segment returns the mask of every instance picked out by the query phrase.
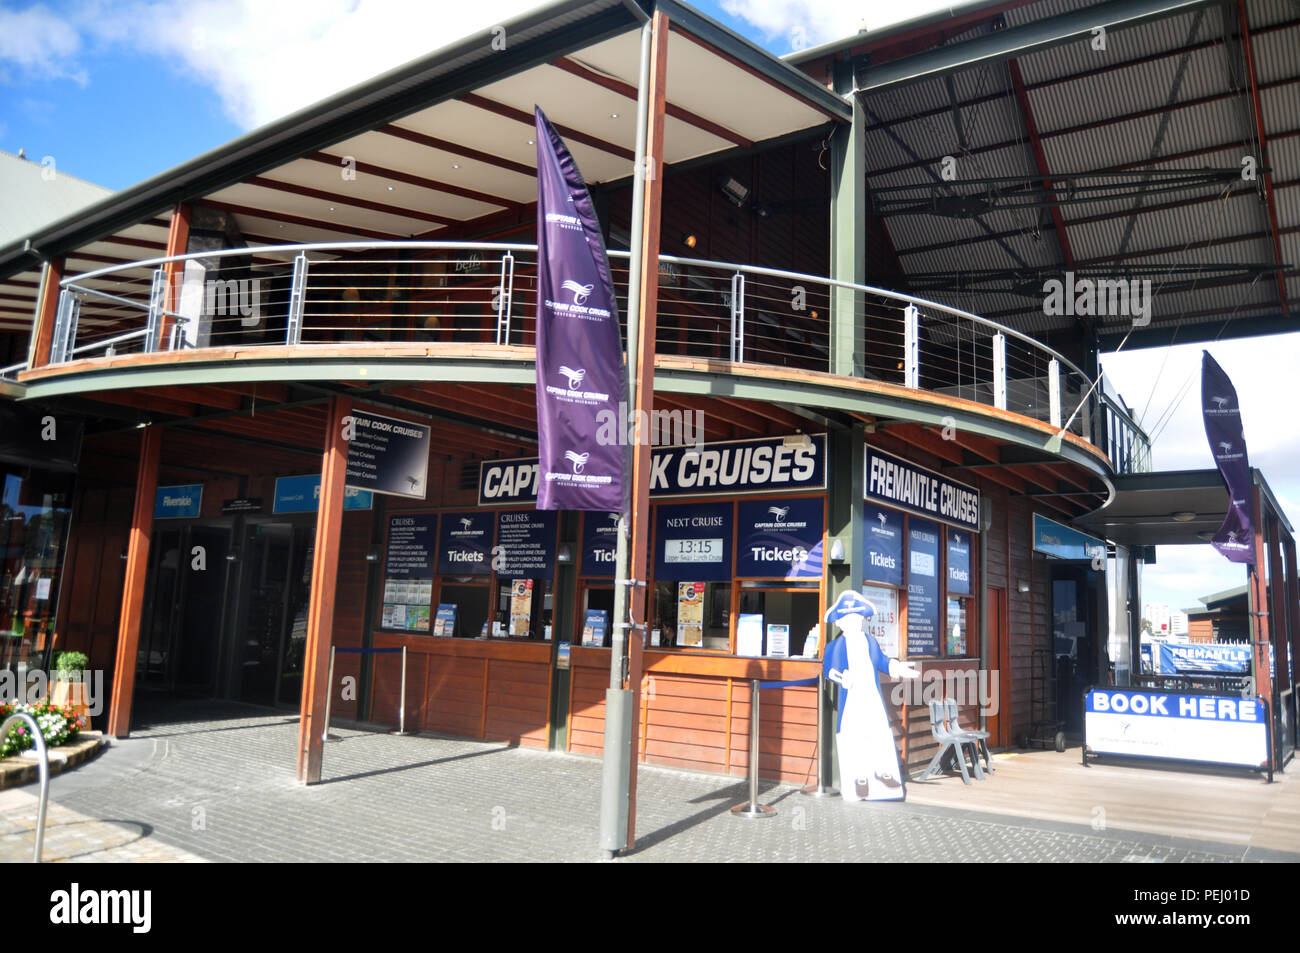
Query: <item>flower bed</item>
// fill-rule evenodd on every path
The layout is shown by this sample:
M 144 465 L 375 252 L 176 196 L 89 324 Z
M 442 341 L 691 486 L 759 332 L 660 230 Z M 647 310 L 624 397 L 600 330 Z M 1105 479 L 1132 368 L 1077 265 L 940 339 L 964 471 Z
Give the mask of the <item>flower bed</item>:
M 0 723 L 16 712 L 30 714 L 37 722 L 47 746 L 52 747 L 71 743 L 86 726 L 86 720 L 70 708 L 48 704 L 33 705 L 6 703 L 0 705 Z M 11 728 L 6 738 L 0 740 L 0 758 L 9 757 L 35 746 L 30 726 L 23 721 Z

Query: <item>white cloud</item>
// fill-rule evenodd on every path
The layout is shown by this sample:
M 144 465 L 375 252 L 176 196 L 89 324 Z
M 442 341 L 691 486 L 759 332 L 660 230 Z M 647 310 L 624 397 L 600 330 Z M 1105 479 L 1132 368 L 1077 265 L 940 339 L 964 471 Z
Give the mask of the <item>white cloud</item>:
M 865 3 L 860 0 L 722 0 L 722 9 L 733 16 L 746 20 L 762 31 L 776 53 L 781 54 L 814 46 L 851 36 L 863 29 L 876 29 L 953 6 L 952 0 L 913 0 L 904 4 Z M 784 42 L 775 42 L 780 37 Z
M 111 53 L 117 47 L 159 57 L 184 74 L 215 89 L 230 120 L 246 129 L 259 126 L 481 30 L 486 44 L 491 40 L 490 28 L 539 5 L 537 0 L 484 0 L 456 4 L 421 0 L 191 0 L 187 3 L 147 2 L 110 3 L 86 0 L 56 15 L 43 7 L 33 7 L 14 18 L 24 34 L 11 38 L 0 20 L 0 62 L 9 61 L 47 76 L 75 75 L 88 48 Z
M 69 28 L 64 20 L 43 5 L 38 4 L 22 10 L 0 9 L 0 82 L 32 77 L 45 80 L 70 78 L 84 85 L 86 74 L 75 66 L 75 58 L 81 47 L 81 40 L 77 31 Z
M 1296 367 L 1300 365 L 1300 333 L 1102 355 L 1105 373 L 1150 432 L 1181 390 L 1184 394 L 1155 439 L 1154 458 L 1158 470 L 1214 468 L 1200 412 L 1200 370 L 1202 349 L 1208 350 L 1231 379 L 1237 391 L 1251 466 L 1260 469 L 1292 526 L 1300 527 L 1300 425 L 1300 407 L 1295 398 Z M 1228 561 L 1207 545 L 1158 547 L 1157 564 L 1144 569 L 1143 598 L 1183 608 L 1194 605 L 1199 596 L 1245 584 L 1246 568 Z

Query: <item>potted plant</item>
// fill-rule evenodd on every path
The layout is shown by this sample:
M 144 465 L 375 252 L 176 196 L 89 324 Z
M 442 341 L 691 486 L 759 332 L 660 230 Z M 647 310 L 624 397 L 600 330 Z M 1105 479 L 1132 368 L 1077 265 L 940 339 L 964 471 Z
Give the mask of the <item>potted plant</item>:
M 70 709 L 82 717 L 85 724 L 89 725 L 90 713 L 90 702 L 86 695 L 86 687 L 83 681 L 89 662 L 88 657 L 83 653 L 75 651 L 64 651 L 56 654 L 52 668 L 52 682 L 50 696 L 51 704 Z

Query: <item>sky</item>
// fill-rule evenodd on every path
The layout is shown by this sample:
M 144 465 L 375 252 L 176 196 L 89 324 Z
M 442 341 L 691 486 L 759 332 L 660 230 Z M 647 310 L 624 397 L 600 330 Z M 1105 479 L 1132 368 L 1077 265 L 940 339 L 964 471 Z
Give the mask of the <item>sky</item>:
M 56 169 L 117 190 L 130 186 L 280 117 L 476 31 L 485 30 L 539 4 L 539 0 L 192 0 L 182 3 L 139 0 L 56 0 L 36 3 L 0 0 L 0 149 L 15 153 L 22 147 L 35 162 L 51 156 Z M 1293 383 L 1300 360 L 1300 334 L 1214 343 L 1208 347 L 1238 387 L 1252 465 L 1261 468 L 1293 524 L 1300 526 L 1300 444 L 1296 437 Z M 1155 462 L 1162 470 L 1213 466 L 1199 417 L 1199 345 L 1113 354 L 1102 361 L 1109 377 L 1150 430 L 1174 406 L 1156 441 Z M 694 6 L 779 56 L 953 5 L 929 0 L 892 4 L 873 0 L 699 0 Z M 1158 548 L 1157 563 L 1144 569 L 1144 600 L 1186 608 L 1199 596 L 1242 584 L 1245 572 L 1206 546 Z

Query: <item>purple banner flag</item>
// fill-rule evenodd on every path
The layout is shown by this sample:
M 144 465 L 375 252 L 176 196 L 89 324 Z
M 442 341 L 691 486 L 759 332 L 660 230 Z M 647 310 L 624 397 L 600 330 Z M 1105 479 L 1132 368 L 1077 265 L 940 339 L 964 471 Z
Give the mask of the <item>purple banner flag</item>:
M 1204 427 L 1213 456 L 1228 489 L 1230 504 L 1224 521 L 1211 544 L 1230 561 L 1255 564 L 1255 551 L 1251 512 L 1251 473 L 1236 391 L 1228 377 L 1207 351 L 1203 351 L 1201 391 Z
M 599 440 L 603 424 L 616 421 L 626 388 L 618 314 L 604 242 L 587 188 L 571 154 L 539 107 L 535 110 L 538 190 L 537 227 L 538 260 L 536 338 L 536 382 L 539 452 L 537 509 L 550 510 L 625 511 L 625 449 L 615 440 Z M 619 428 L 606 426 L 604 432 L 619 432 Z

